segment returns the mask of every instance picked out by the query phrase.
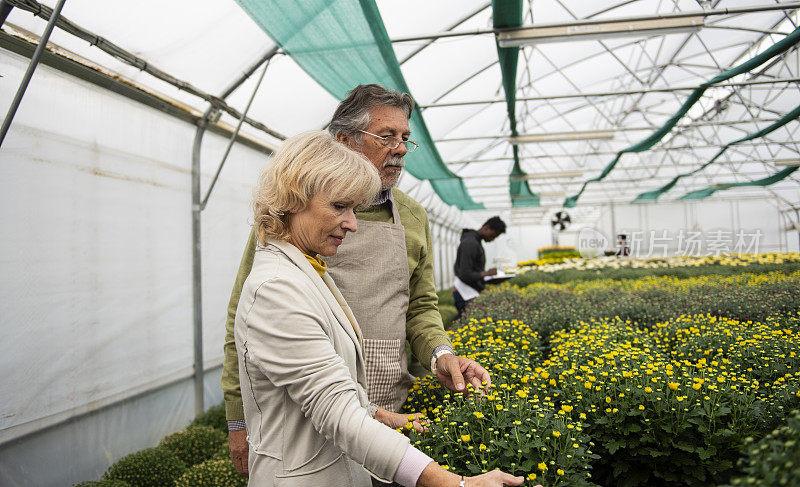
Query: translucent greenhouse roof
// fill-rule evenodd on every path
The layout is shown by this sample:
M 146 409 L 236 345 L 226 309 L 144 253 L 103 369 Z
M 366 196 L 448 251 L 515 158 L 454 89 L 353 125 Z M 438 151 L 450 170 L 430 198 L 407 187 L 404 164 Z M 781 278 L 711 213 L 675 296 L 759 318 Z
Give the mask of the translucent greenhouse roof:
M 542 215 L 563 207 L 568 197 L 578 194 L 576 213 L 591 214 L 597 205 L 630 203 L 642 193 L 657 190 L 682 175 L 657 201 L 670 201 L 704 188 L 719 190 L 713 197 L 774 197 L 781 205 L 798 203 L 798 172 L 767 186 L 770 177 L 797 165 L 800 158 L 800 122 L 789 116 L 800 104 L 800 58 L 795 44 L 748 71 L 709 87 L 665 135 L 646 151 L 624 154 L 602 180 L 586 182 L 601 175 L 619 152 L 646 139 L 676 114 L 695 88 L 727 70 L 758 56 L 796 30 L 800 4 L 760 0 L 611 0 L 591 1 L 542 0 L 521 2 L 522 27 L 550 26 L 562 33 L 544 42 L 521 41 L 514 85 L 516 132 L 535 141 L 517 144 L 519 169 L 513 181 L 527 182 L 539 205 L 515 205 L 508 189 L 515 162 L 507 107 L 491 2 L 469 0 L 440 2 L 413 0 L 400 3 L 382 0 L 376 3 L 402 73 L 446 167 L 462 180 L 470 198 L 492 212 L 513 208 L 516 214 Z M 142 2 L 67 0 L 62 16 L 198 89 L 216 95 L 276 44 L 236 2 L 196 1 Z M 279 134 L 290 135 L 326 124 L 338 101 L 287 54 L 272 58 L 248 116 Z M 50 42 L 78 58 L 203 114 L 208 103 L 112 56 L 61 29 L 55 29 Z M 34 39 L 43 32 L 45 21 L 20 8 L 13 9 L 2 30 Z M 429 185 L 407 175 L 401 185 L 429 207 L 441 204 Z M 258 76 L 252 76 L 226 100 L 241 112 L 255 88 Z M 624 37 L 600 35 L 610 20 L 649 21 L 656 23 L 631 27 Z M 656 32 L 666 21 L 687 18 L 680 13 L 698 13 L 696 24 Z M 280 144 L 279 139 L 245 124 L 243 132 L 271 147 Z M 777 124 L 768 134 L 733 144 L 704 169 L 688 174 L 714 158 L 723 146 Z M 222 119 L 235 126 L 237 120 L 225 113 Z M 582 41 L 575 33 L 591 35 Z

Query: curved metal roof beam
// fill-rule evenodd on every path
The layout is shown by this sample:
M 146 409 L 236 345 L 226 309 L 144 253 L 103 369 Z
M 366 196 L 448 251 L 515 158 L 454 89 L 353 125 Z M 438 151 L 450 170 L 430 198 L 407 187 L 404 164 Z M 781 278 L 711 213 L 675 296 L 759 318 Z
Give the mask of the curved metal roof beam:
M 753 181 L 749 175 L 738 173 L 737 169 L 731 166 L 734 164 L 728 161 L 730 163 L 717 166 L 719 168 L 729 170 L 734 178 L 738 180 L 738 176 L 742 176 L 747 181 Z M 789 205 L 790 202 L 776 193 L 774 189 L 766 186 L 761 189 L 766 190 L 777 198 Z M 766 161 L 759 161 L 761 158 L 746 154 L 741 150 L 735 150 L 733 151 L 754 159 L 753 162 L 768 162 Z M 709 184 L 713 184 L 712 178 L 716 175 L 714 174 L 708 176 L 708 180 Z M 796 183 L 798 182 L 793 176 L 786 179 L 788 179 Z M 707 140 L 707 138 L 702 134 L 700 134 L 702 139 Z
M 774 30 L 759 29 L 755 28 L 740 26 L 717 25 L 713 25 L 705 24 L 704 29 L 732 30 L 750 32 L 762 34 L 782 35 L 786 35 L 787 33 Z
M 604 9 L 596 12 L 585 17 L 585 19 L 590 19 L 603 14 L 630 4 L 638 2 L 640 0 L 628 0 L 618 4 Z
M 461 126 L 487 109 L 491 106 L 487 104 L 478 110 L 471 114 L 465 117 L 450 128 L 450 129 L 443 133 L 441 138 L 445 137 Z
M 602 46 L 604 50 L 610 54 L 626 71 L 643 86 L 645 85 L 645 82 L 638 78 L 638 76 L 632 71 L 628 65 L 624 62 L 614 53 L 614 49 L 609 48 L 605 42 L 601 40 L 596 41 Z M 576 15 L 560 0 L 555 1 L 571 16 L 576 20 L 582 20 Z
M 706 56 L 706 52 L 689 55 L 678 62 L 671 64 L 666 64 L 646 67 L 641 70 L 642 72 L 656 70 L 662 70 L 670 67 L 674 67 L 684 69 L 693 76 L 700 76 L 700 74 L 692 71 L 688 68 L 706 69 L 711 70 L 717 69 L 717 66 L 684 62 L 683 60 L 687 60 L 695 57 Z M 687 87 L 682 88 L 670 88 L 647 90 L 643 93 L 639 90 L 621 91 L 618 96 L 632 94 L 644 94 L 654 92 L 662 92 L 666 93 L 672 91 L 690 90 L 694 88 Z M 578 98 L 596 96 L 592 93 L 584 93 L 580 92 L 574 95 L 566 96 L 563 98 Z M 554 74 L 559 74 L 555 70 L 533 80 L 535 82 Z M 736 43 L 723 48 L 725 49 L 744 44 L 751 45 L 750 43 Z M 774 76 L 767 73 L 761 73 L 759 76 L 774 78 Z M 587 60 L 588 57 L 570 64 L 575 64 Z M 598 82 L 602 83 L 615 79 L 609 78 Z M 539 97 L 531 97 L 535 100 Z
M 652 86 L 652 83 L 656 81 L 663 73 L 666 68 L 673 65 L 683 67 L 681 68 L 686 69 L 688 63 L 682 63 L 678 62 L 673 64 L 669 63 L 663 66 L 658 68 L 658 73 L 655 78 L 652 78 L 652 80 L 648 80 L 647 86 Z M 686 45 L 693 34 L 692 34 L 681 44 L 672 56 L 670 60 L 674 60 L 677 55 Z M 629 106 L 633 107 L 637 106 L 638 102 L 644 97 L 641 94 L 636 101 Z M 753 43 L 745 43 L 748 45 L 748 49 L 744 51 L 745 55 L 752 47 Z M 731 46 L 727 46 L 723 48 L 717 48 L 720 49 L 724 49 L 732 47 L 741 43 L 738 43 Z M 786 19 L 783 19 L 774 25 L 776 27 Z M 683 60 L 690 59 L 696 55 L 694 55 L 692 56 L 688 56 Z M 638 43 L 642 41 L 638 40 L 627 45 Z M 713 55 L 711 55 L 712 61 L 717 62 Z M 539 78 L 540 79 L 547 76 L 556 73 L 554 72 Z M 760 42 L 767 36 L 764 36 L 756 42 Z M 630 109 L 626 111 L 621 111 L 621 113 L 629 113 Z M 706 53 L 702 53 L 698 55 L 706 56 Z M 652 70 L 652 67 L 646 68 Z M 584 60 L 579 60 L 580 63 Z M 696 76 L 696 73 L 691 73 Z M 642 50 L 645 52 L 644 47 Z M 635 78 L 639 81 L 638 77 Z M 624 46 L 618 46 L 619 48 Z M 583 59 L 589 59 L 588 57 Z
M 445 32 L 449 32 L 475 16 L 482 12 L 490 6 L 492 2 L 488 2 L 456 22 L 445 29 Z M 434 43 L 438 39 L 434 38 L 429 40 L 421 46 L 399 61 L 400 66 L 406 62 Z
M 498 64 L 500 61 L 494 61 L 482 68 L 455 85 L 433 100 L 430 104 L 434 104 L 455 90 L 484 72 L 493 66 Z M 421 107 L 421 109 L 428 108 L 426 107 Z
M 225 99 L 229 96 L 251 76 L 258 68 L 277 54 L 284 54 L 281 50 L 280 46 L 275 45 L 263 54 L 235 79 L 230 83 L 226 89 L 221 92 L 219 96 L 221 99 Z
M 750 43 L 748 47 L 741 52 L 738 56 L 734 57 L 728 65 L 732 66 L 737 64 L 745 58 L 751 50 L 767 40 L 771 34 L 765 34 L 755 41 Z M 796 9 L 790 14 L 784 10 L 784 18 L 773 24 L 770 30 L 774 30 L 784 22 L 789 21 L 793 26 L 794 24 L 791 15 L 797 16 L 798 10 Z M 781 33 L 784 35 L 788 35 L 788 33 Z
M 683 18 L 697 16 L 739 15 L 748 13 L 795 9 L 800 8 L 800 2 L 785 2 L 772 5 L 765 5 L 719 9 L 690 11 L 681 11 L 664 14 L 658 14 L 654 16 L 646 16 L 628 17 L 617 19 L 600 19 L 594 22 L 583 20 L 564 23 L 548 24 L 542 24 L 534 27 L 540 27 L 544 25 L 548 27 L 565 26 L 590 25 L 594 23 L 602 23 L 617 22 L 621 20 L 644 20 L 668 18 Z M 391 43 L 410 42 L 433 39 L 495 34 L 509 31 L 514 29 L 477 29 L 468 31 L 439 33 L 409 36 L 390 39 Z M 522 26 L 519 28 L 528 28 L 532 26 Z M 7 0 L 16 2 L 21 0 Z
M 562 66 L 562 69 L 567 69 L 589 60 L 596 59 L 597 55 L 595 54 L 591 54 Z M 533 83 L 545 79 L 550 76 L 554 75 L 559 73 L 557 71 L 553 70 L 542 75 L 532 80 L 532 82 L 525 85 L 519 87 L 520 89 L 529 87 Z M 640 38 L 639 40 L 627 42 L 615 47 L 614 49 L 619 49 L 632 46 L 642 41 Z
M 725 143 L 719 133 L 721 125 L 711 125 L 712 130 L 712 134 L 708 134 L 702 130 L 696 129 L 688 129 L 678 130 L 670 140 L 674 140 L 680 136 L 685 137 L 688 141 L 699 140 L 712 145 L 716 143 L 720 146 L 724 145 Z M 731 148 L 734 153 L 741 153 L 752 160 L 767 163 L 767 159 L 775 159 L 775 152 L 771 144 L 765 144 L 765 149 L 769 154 L 768 158 L 757 153 L 756 147 L 750 146 L 750 153 L 745 153 L 743 148 Z M 734 87 L 732 92 L 722 99 L 728 100 L 735 95 L 740 99 L 731 103 L 739 103 L 743 105 L 752 118 L 758 118 L 751 111 L 740 92 L 741 87 Z M 704 117 L 708 114 L 715 116 L 723 112 L 708 109 L 700 118 Z M 765 137 L 764 139 L 769 142 L 774 142 L 792 151 L 791 147 L 786 147 L 786 143 L 777 142 Z M 710 184 L 712 175 L 704 172 Z M 761 111 L 762 105 L 758 105 L 759 115 Z M 693 151 L 690 151 L 695 158 L 697 154 Z M 778 197 L 770 188 L 769 192 Z M 731 172 L 735 172 L 735 168 L 731 168 Z M 653 174 L 657 174 L 659 167 Z

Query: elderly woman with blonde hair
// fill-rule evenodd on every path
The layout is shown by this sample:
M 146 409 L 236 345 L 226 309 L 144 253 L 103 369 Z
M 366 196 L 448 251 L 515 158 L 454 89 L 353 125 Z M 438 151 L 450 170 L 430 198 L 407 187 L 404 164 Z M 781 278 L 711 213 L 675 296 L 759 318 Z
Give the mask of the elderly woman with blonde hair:
M 324 131 L 304 133 L 286 140 L 271 164 L 260 177 L 254 203 L 255 223 L 259 240 L 253 268 L 244 285 L 235 320 L 235 340 L 239 358 L 240 378 L 249 445 L 249 486 L 371 486 L 370 475 L 383 482 L 396 482 L 404 486 L 519 485 L 524 480 L 496 470 L 470 479 L 447 471 L 411 445 L 407 437 L 389 427 L 399 420 L 386 410 L 371 411 L 365 390 L 366 381 L 360 328 L 319 256 L 333 256 L 347 233 L 358 230 L 353 208 L 374 198 L 381 186 L 376 168 L 361 155 L 345 147 Z

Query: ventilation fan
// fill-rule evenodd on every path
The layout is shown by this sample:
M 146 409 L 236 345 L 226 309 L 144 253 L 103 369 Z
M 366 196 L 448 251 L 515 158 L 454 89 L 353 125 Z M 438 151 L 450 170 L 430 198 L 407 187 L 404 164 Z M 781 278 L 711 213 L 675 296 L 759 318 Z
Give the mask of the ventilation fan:
M 563 231 L 571 223 L 571 219 L 568 213 L 564 211 L 559 211 L 555 213 L 551 220 L 551 226 L 558 231 Z

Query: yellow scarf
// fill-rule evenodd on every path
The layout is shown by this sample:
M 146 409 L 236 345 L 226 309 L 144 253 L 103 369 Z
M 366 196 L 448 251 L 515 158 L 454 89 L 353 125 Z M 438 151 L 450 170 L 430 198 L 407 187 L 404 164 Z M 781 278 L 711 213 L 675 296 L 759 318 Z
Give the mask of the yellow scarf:
M 317 256 L 313 257 L 303 253 L 303 254 L 307 259 L 314 269 L 319 275 L 321 277 L 327 270 L 327 265 L 321 258 Z

